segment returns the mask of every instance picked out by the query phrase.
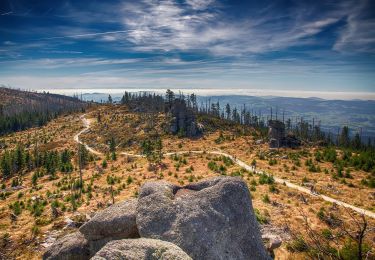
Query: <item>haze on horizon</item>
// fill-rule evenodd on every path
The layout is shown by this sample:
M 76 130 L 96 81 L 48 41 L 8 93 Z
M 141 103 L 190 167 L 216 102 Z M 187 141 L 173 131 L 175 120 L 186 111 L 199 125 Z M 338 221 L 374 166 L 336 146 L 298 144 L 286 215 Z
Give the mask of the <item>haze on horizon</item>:
M 92 91 L 98 89 L 179 89 L 216 90 L 223 93 L 264 91 L 265 95 L 293 95 L 315 93 L 317 97 L 341 95 L 350 98 L 375 99 L 375 2 L 370 0 L 318 1 L 236 1 L 222 0 L 104 1 L 70 1 L 55 2 L 47 1 L 5 0 L 0 2 L 0 85 L 26 89 L 61 91 L 68 89 L 86 89 Z

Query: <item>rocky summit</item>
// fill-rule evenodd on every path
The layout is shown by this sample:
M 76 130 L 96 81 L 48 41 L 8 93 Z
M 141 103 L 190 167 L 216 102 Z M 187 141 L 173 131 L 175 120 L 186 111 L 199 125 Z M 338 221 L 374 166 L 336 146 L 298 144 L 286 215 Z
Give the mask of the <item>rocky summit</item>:
M 98 259 L 266 259 L 270 258 L 263 245 L 258 225 L 253 210 L 249 191 L 246 184 L 242 179 L 235 177 L 217 177 L 208 180 L 184 186 L 178 186 L 163 181 L 145 183 L 141 188 L 138 199 L 134 199 L 115 204 L 98 213 L 75 233 L 63 237 L 55 242 L 44 254 L 43 259 Z

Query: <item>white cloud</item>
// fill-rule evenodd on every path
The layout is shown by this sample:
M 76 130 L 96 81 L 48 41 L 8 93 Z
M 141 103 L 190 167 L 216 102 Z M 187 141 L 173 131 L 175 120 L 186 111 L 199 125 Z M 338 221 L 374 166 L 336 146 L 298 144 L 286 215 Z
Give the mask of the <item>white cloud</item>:
M 258 16 L 245 17 L 230 21 L 225 15 L 225 7 L 217 5 L 215 1 L 192 0 L 186 1 L 187 5 L 182 5 L 172 0 L 164 0 L 162 1 L 142 1 L 137 3 L 125 4 L 123 10 L 125 18 L 123 20 L 125 27 L 129 29 L 128 40 L 135 45 L 134 49 L 140 51 L 149 51 L 162 50 L 166 51 L 177 50 L 187 51 L 202 50 L 207 51 L 215 55 L 237 55 L 253 53 L 260 53 L 269 51 L 280 50 L 293 46 L 314 43 L 312 39 L 307 39 L 319 33 L 328 26 L 336 22 L 347 14 L 347 10 L 339 5 L 336 9 L 324 12 L 319 10 L 314 11 L 314 15 L 304 16 L 300 14 L 301 10 L 297 8 L 284 15 L 286 19 L 276 22 L 277 18 L 271 9 L 268 13 Z
M 210 5 L 214 3 L 214 0 L 186 0 L 186 3 L 191 6 L 192 9 L 197 10 L 203 10 L 210 6 Z
M 256 12 L 250 12 L 248 16 L 231 17 L 227 12 L 227 6 L 217 0 L 186 0 L 182 1 L 172 0 L 140 0 L 111 4 L 101 3 L 98 7 L 90 4 L 85 11 L 78 10 L 71 6 L 66 7 L 67 14 L 63 17 L 79 23 L 76 27 L 72 26 L 65 28 L 55 28 L 48 33 L 59 32 L 60 35 L 42 38 L 44 41 L 69 38 L 73 41 L 81 39 L 90 39 L 109 43 L 108 47 L 127 51 L 131 48 L 136 51 L 144 52 L 163 51 L 201 51 L 221 56 L 236 56 L 261 53 L 272 51 L 278 51 L 294 46 L 319 43 L 313 37 L 329 26 L 347 17 L 348 25 L 334 46 L 334 50 L 343 50 L 352 46 L 364 48 L 375 41 L 374 29 L 375 21 L 362 19 L 361 15 L 367 7 L 369 0 L 362 0 L 361 5 L 355 8 L 355 0 L 347 0 L 335 3 L 312 4 L 306 7 L 306 3 L 297 2 L 282 14 L 276 5 L 271 5 Z M 93 31 L 91 25 L 96 25 L 99 21 L 118 29 L 109 31 Z
M 10 67 L 16 68 L 35 69 L 54 69 L 59 68 L 82 67 L 86 67 L 106 65 L 111 65 L 126 64 L 135 63 L 140 61 L 140 59 L 116 59 L 94 58 L 40 58 L 42 59 L 27 60 L 29 59 L 24 60 L 20 59 L 16 60 L 0 62 L 0 64 L 6 64 Z
M 375 17 L 371 13 L 375 7 L 373 1 L 367 0 L 361 0 L 352 10 L 350 14 L 346 18 L 347 24 L 341 33 L 338 39 L 333 48 L 335 50 L 342 52 L 370 52 L 375 53 Z

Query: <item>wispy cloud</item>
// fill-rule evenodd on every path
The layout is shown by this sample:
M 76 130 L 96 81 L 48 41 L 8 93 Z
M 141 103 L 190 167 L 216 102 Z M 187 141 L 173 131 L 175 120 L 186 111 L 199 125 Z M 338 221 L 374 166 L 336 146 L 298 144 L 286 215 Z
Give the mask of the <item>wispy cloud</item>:
M 12 13 L 14 12 L 10 11 L 5 13 L 0 14 L 2 16 L 14 14 Z
M 247 17 L 230 21 L 219 8 L 210 8 L 219 6 L 213 1 L 204 1 L 198 0 L 188 1 L 183 5 L 171 0 L 163 1 L 143 1 L 124 5 L 126 15 L 123 21 L 125 26 L 130 29 L 129 40 L 135 45 L 135 49 L 140 51 L 171 50 L 202 50 L 219 55 L 235 55 L 247 53 L 260 53 L 268 51 L 281 50 L 293 46 L 308 44 L 313 44 L 312 40 L 307 38 L 316 35 L 329 25 L 333 24 L 346 15 L 346 10 L 335 10 L 323 13 L 317 10 L 315 14 L 306 18 L 300 15 L 301 9 L 292 10 L 286 14 L 286 18 L 275 23 L 275 10 L 270 9 L 261 16 Z
M 363 57 L 362 52 L 375 54 L 374 14 L 370 12 L 375 2 L 370 0 L 316 1 L 273 1 L 245 1 L 239 4 L 235 1 L 207 0 L 141 0 L 137 1 L 119 0 L 114 2 L 100 1 L 67 1 L 30 10 L 30 5 L 26 0 L 21 6 L 5 9 L 15 11 L 11 18 L 5 12 L 1 19 L 8 22 L 3 27 L 0 23 L 0 34 L 5 36 L 0 43 L 0 81 L 12 83 L 55 87 L 66 86 L 119 86 L 124 85 L 168 87 L 204 86 L 269 88 L 276 85 L 280 88 L 331 88 L 343 88 L 374 89 L 375 62 L 370 55 Z M 26 77 L 17 79 L 21 74 Z M 38 75 L 46 79 L 37 79 Z M 35 75 L 28 78 L 24 75 Z
M 38 40 L 51 40 L 55 39 L 72 38 L 89 38 L 97 36 L 108 35 L 112 34 L 125 33 L 129 32 L 129 30 L 122 30 L 118 31 L 108 31 L 104 32 L 86 33 L 80 34 L 66 35 L 60 36 L 48 37 L 37 39 Z
M 0 62 L 0 64 L 8 64 L 8 66 L 15 68 L 15 67 L 20 68 L 46 69 L 67 68 L 73 68 L 71 67 L 77 68 L 82 67 L 80 68 L 99 66 L 110 65 L 114 65 L 134 63 L 139 61 L 139 59 L 115 59 L 93 58 L 40 58 L 42 59 L 26 60 L 20 59 L 16 60 Z
M 345 27 L 342 31 L 337 41 L 334 46 L 334 50 L 345 52 L 370 52 L 375 53 L 375 18 L 373 15 L 375 8 L 375 2 L 368 0 L 359 0 L 358 3 L 349 14 L 346 19 L 347 23 Z
M 370 0 L 361 0 L 360 4 L 353 0 L 346 0 L 335 3 L 320 3 L 308 5 L 304 2 L 297 2 L 290 8 L 284 10 L 275 4 L 271 4 L 256 12 L 252 12 L 247 16 L 236 17 L 232 14 L 227 13 L 228 6 L 216 0 L 187 0 L 183 1 L 171 0 L 151 1 L 141 0 L 139 1 L 121 1 L 114 3 L 88 3 L 86 10 L 78 9 L 68 2 L 63 8 L 64 12 L 54 15 L 60 18 L 68 20 L 74 23 L 65 28 L 59 27 L 43 28 L 49 36 L 32 39 L 34 41 L 43 41 L 65 39 L 78 40 L 83 39 L 113 43 L 120 47 L 126 48 L 141 52 L 168 51 L 202 51 L 213 55 L 224 56 L 256 54 L 275 51 L 280 51 L 297 46 L 323 44 L 314 37 L 330 26 L 343 20 L 347 20 L 347 25 L 333 47 L 334 51 L 348 49 L 355 52 L 359 49 L 363 51 L 373 51 L 375 38 L 372 28 L 375 24 L 374 18 L 369 19 L 364 15 L 372 4 Z M 94 29 L 99 22 L 117 29 L 113 30 L 102 30 Z

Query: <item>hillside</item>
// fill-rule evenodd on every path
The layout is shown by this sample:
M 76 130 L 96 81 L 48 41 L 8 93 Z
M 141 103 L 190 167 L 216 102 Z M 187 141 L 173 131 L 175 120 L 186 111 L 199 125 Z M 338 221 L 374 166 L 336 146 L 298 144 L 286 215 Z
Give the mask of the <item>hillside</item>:
M 45 93 L 41 93 L 25 91 L 2 87 L 0 87 L 0 134 L 23 130 L 30 127 L 43 125 L 50 120 L 61 114 L 80 111 L 86 107 L 87 103 L 81 101 L 76 98 L 61 95 Z
M 350 135 L 354 135 L 357 131 L 361 131 L 364 140 L 369 137 L 374 141 L 375 135 L 375 101 L 371 100 L 331 100 L 316 98 L 294 98 L 290 97 L 258 96 L 239 95 L 196 96 L 199 104 L 208 102 L 213 103 L 219 102 L 222 106 L 229 104 L 233 107 L 241 108 L 245 105 L 247 109 L 252 110 L 255 114 L 260 115 L 265 117 L 270 116 L 270 108 L 272 107 L 275 116 L 277 110 L 280 120 L 284 114 L 285 118 L 291 118 L 293 122 L 302 118 L 312 123 L 313 117 L 316 124 L 320 123 L 321 127 L 326 131 L 336 135 L 338 129 L 345 125 L 349 126 L 351 131 Z M 98 102 L 107 100 L 108 95 L 101 93 L 84 93 L 82 99 L 89 100 L 93 100 Z M 112 94 L 113 101 L 120 101 L 122 94 L 119 89 L 119 94 Z
M 334 256 L 337 249 L 349 259 L 356 252 L 355 243 L 343 230 L 351 234 L 357 233 L 357 224 L 362 222 L 361 217 L 357 212 L 326 200 L 321 195 L 367 210 L 365 218 L 369 230 L 374 227 L 375 221 L 371 216 L 375 211 L 373 177 L 374 165 L 367 168 L 362 164 L 353 164 L 360 152 L 349 152 L 344 149 L 320 146 L 304 146 L 294 149 L 287 148 L 269 149 L 266 139 L 261 140 L 262 134 L 255 127 L 242 125 L 208 115 L 196 117 L 197 123 L 203 126 L 203 135 L 190 137 L 170 132 L 168 116 L 165 112 L 154 113 L 138 111 L 125 105 L 108 104 L 89 108 L 86 112 L 60 116 L 43 126 L 0 137 L 0 142 L 8 148 L 0 154 L 0 164 L 3 168 L 10 161 L 9 173 L 5 175 L 2 167 L 0 210 L 1 254 L 8 259 L 19 258 L 38 259 L 58 238 L 75 231 L 98 212 L 115 203 L 139 196 L 140 188 L 146 182 L 164 180 L 176 185 L 182 186 L 219 176 L 236 176 L 243 179 L 251 193 L 252 204 L 264 239 L 282 241 L 281 246 L 273 251 L 277 259 L 300 259 L 316 254 L 316 241 L 310 238 L 318 239 L 327 249 L 327 242 Z M 367 232 L 364 249 L 374 248 L 374 232 Z M 85 145 L 79 146 L 77 141 Z M 365 157 L 359 157 L 365 162 Z

